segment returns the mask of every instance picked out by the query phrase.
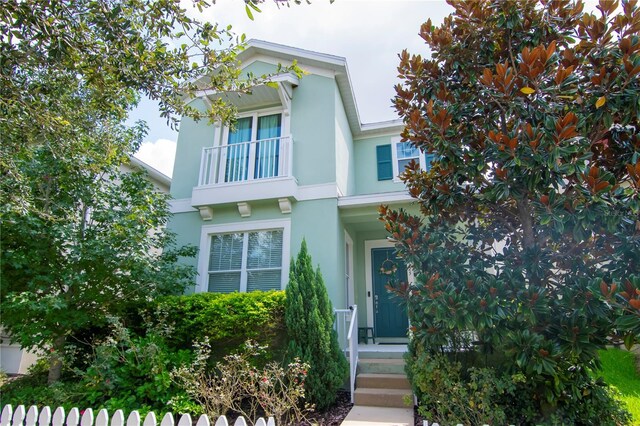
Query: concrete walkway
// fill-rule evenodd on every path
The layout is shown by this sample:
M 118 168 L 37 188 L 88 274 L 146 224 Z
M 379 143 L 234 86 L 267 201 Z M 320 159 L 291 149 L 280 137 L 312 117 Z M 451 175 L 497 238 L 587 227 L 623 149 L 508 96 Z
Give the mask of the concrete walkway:
M 358 406 L 354 406 L 340 426 L 414 426 L 413 408 L 396 408 L 380 407 Z

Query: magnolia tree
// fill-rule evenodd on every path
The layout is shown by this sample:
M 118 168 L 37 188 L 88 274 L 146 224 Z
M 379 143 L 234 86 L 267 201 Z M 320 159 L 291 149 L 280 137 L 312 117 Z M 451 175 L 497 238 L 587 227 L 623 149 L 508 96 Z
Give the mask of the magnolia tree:
M 402 52 L 398 69 L 401 80 L 393 103 L 406 126 L 402 138 L 437 158 L 427 172 L 414 163 L 401 176 L 422 210 L 421 217 L 381 207 L 381 216 L 401 256 L 415 272 L 416 280 L 410 287 L 394 289 L 408 301 L 414 351 L 429 353 L 452 349 L 485 354 L 473 363 L 500 365 L 500 371 L 523 374 L 537 408 L 549 414 L 561 406 L 570 393 L 576 398 L 576 376 L 586 376 L 584 368 L 598 368 L 597 351 L 610 343 L 624 342 L 629 347 L 640 339 L 640 37 L 640 14 L 635 1 L 623 2 L 617 14 L 617 2 L 601 1 L 595 13 L 585 13 L 581 1 L 508 1 L 450 2 L 456 11 L 437 28 L 428 21 L 419 30 L 430 51 L 430 59 Z

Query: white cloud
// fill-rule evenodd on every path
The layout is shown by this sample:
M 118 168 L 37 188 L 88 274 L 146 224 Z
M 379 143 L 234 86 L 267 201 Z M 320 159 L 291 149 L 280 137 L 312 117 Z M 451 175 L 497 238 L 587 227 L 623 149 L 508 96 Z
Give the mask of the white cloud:
M 176 141 L 167 139 L 158 139 L 153 142 L 148 141 L 143 143 L 138 151 L 135 155 L 135 157 L 146 163 L 164 174 L 170 177 L 172 176 L 173 166 L 175 160 L 176 148 Z

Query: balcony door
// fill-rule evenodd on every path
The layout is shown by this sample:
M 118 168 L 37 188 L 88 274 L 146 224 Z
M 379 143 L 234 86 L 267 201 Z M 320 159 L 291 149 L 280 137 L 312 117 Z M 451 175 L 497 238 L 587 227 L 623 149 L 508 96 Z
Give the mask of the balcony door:
M 281 126 L 281 114 L 271 114 L 273 115 L 260 116 L 256 119 L 258 123 L 257 130 L 256 157 L 254 175 L 255 179 L 278 177 L 278 171 L 280 146 Z
M 248 176 L 249 154 L 250 142 L 252 138 L 253 117 L 244 117 L 238 119 L 235 124 L 235 129 L 229 132 L 226 153 L 225 182 L 234 182 L 247 180 Z
M 224 182 L 231 182 L 244 181 L 250 179 L 259 179 L 275 177 L 279 175 L 280 140 L 282 129 L 282 114 L 259 115 L 255 114 L 252 116 L 239 118 L 236 122 L 235 129 L 228 132 L 224 178 Z

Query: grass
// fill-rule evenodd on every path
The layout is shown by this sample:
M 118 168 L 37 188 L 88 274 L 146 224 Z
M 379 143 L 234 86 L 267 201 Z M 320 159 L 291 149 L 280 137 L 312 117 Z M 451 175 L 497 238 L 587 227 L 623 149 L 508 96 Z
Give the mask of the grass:
M 640 425 L 640 375 L 636 369 L 636 363 L 634 354 L 626 350 L 614 349 L 607 349 L 599 352 L 603 367 L 602 371 L 599 372 L 607 383 L 615 387 L 622 394 L 621 398 L 626 404 L 633 417 L 633 425 Z

